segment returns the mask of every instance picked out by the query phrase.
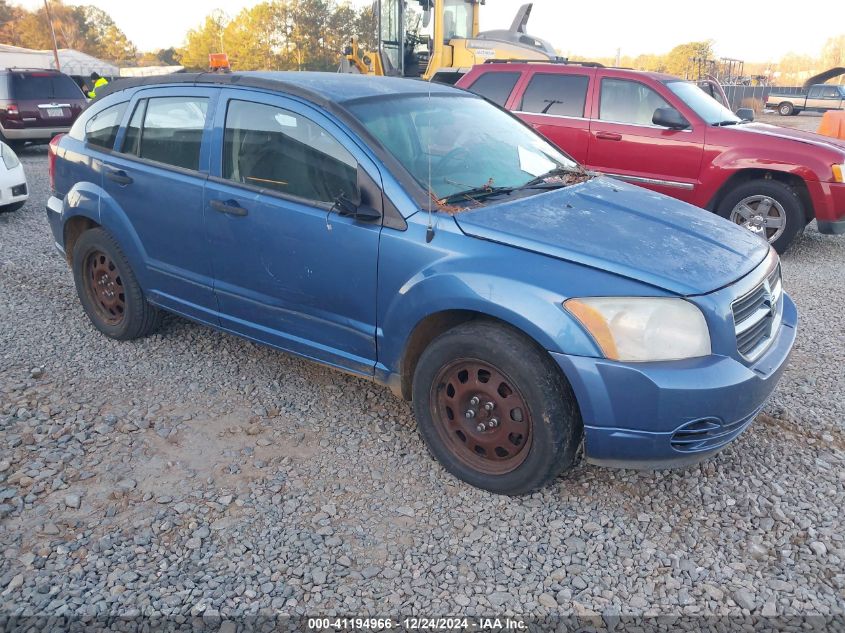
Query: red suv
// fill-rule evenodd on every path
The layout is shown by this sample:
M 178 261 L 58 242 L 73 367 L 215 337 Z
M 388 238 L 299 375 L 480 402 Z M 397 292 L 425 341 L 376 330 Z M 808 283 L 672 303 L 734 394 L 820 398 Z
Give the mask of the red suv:
M 67 132 L 88 102 L 81 90 L 72 78 L 58 71 L 26 69 L 0 69 L 0 139 L 13 146 L 19 146 L 27 142 L 47 142 L 57 134 Z
M 812 133 L 742 120 L 692 83 L 664 74 L 570 63 L 493 62 L 474 67 L 457 84 L 512 111 L 588 168 L 647 187 L 715 212 L 765 237 L 780 252 L 784 252 L 811 219 L 816 219 L 821 233 L 845 233 L 845 142 Z

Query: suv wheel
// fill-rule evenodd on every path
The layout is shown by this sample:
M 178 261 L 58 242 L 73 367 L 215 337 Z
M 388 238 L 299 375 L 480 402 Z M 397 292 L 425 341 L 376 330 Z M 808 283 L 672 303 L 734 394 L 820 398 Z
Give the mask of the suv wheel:
M 420 432 L 432 454 L 451 474 L 472 485 L 499 494 L 516 495 L 529 493 L 543 486 L 574 464 L 582 432 L 582 423 L 573 392 L 549 356 L 512 329 L 495 323 L 475 321 L 459 326 L 437 337 L 423 353 L 416 368 L 413 383 L 413 404 Z
M 784 253 L 806 225 L 806 218 L 804 206 L 794 189 L 788 185 L 774 180 L 753 180 L 737 187 L 727 194 L 719 205 L 717 211 L 720 215 L 766 239 L 780 253 Z
M 778 107 L 778 113 L 782 116 L 791 116 L 794 111 L 794 107 L 792 103 L 786 102 L 782 102 Z
M 156 330 L 160 323 L 161 314 L 159 310 L 147 302 L 126 257 L 113 237 L 105 229 L 97 228 L 85 232 L 78 240 L 73 251 L 72 266 L 75 283 L 80 302 L 94 326 L 105 335 L 118 340 L 128 340 L 147 336 Z

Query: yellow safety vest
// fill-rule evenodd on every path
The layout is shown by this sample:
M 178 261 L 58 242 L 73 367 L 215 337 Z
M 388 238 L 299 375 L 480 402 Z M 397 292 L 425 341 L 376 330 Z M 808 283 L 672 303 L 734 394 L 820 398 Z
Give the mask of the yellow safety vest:
M 96 91 L 97 89 L 107 85 L 109 82 L 105 78 L 101 77 L 95 82 L 93 90 L 89 91 L 88 96 L 93 100 L 96 96 Z

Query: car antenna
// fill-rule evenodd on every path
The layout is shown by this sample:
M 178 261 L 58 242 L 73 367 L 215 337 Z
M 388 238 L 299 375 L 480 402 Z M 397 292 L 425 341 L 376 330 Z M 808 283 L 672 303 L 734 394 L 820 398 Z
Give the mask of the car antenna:
M 426 243 L 430 243 L 433 239 L 434 235 L 433 216 L 433 203 L 432 178 L 431 137 L 431 84 L 429 79 L 428 94 L 428 105 L 429 109 L 428 116 L 428 129 L 429 129 L 427 154 L 428 154 L 428 222 L 426 233 Z

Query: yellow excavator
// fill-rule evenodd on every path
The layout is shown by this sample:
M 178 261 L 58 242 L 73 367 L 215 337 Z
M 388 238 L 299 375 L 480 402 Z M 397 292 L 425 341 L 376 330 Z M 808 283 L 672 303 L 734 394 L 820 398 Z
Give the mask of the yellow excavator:
M 526 27 L 533 5 L 529 3 L 521 6 L 510 29 L 480 32 L 479 27 L 479 12 L 486 0 L 375 0 L 374 10 L 377 21 L 377 51 L 364 51 L 354 36 L 342 57 L 339 72 L 410 77 L 421 77 L 426 80 L 453 84 L 474 65 L 493 59 L 502 60 L 514 59 L 538 61 L 558 59 L 557 52 L 549 42 L 527 34 Z M 433 34 L 427 35 L 421 32 L 430 26 L 433 19 Z

